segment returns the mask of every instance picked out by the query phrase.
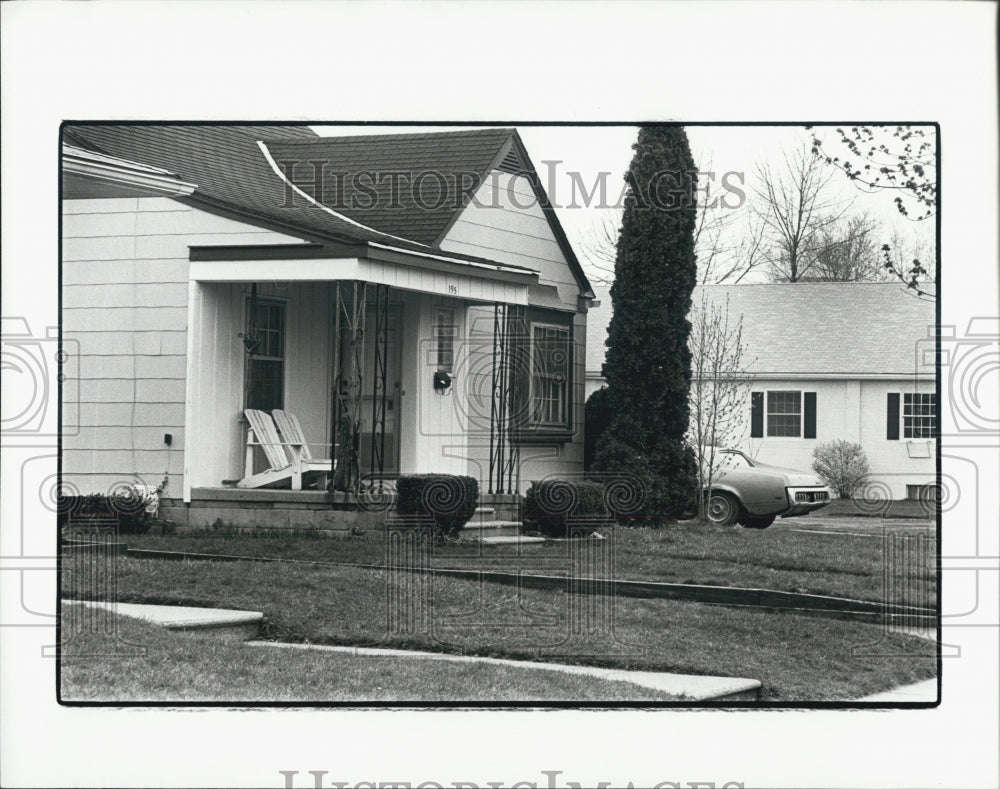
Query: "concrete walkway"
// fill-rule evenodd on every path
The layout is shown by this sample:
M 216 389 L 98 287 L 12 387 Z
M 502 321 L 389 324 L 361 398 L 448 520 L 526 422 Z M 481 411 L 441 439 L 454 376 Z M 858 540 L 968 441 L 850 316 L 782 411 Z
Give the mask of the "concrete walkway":
M 258 636 L 263 617 L 263 613 L 239 610 L 109 602 L 65 600 L 63 604 L 77 604 L 109 611 L 120 615 L 138 619 L 163 626 L 169 629 L 186 630 L 205 630 L 224 637 L 244 640 Z
M 676 674 L 661 672 L 616 670 L 596 667 L 540 662 L 403 650 L 299 644 L 277 642 L 251 641 L 249 645 L 281 648 L 319 650 L 362 656 L 378 657 L 403 657 L 456 662 L 473 662 L 507 666 L 523 669 L 538 669 L 592 677 L 610 681 L 621 681 L 667 693 L 689 701 L 724 700 L 756 700 L 761 686 L 760 681 L 738 678 Z
M 872 703 L 932 702 L 937 702 L 937 679 L 932 679 L 858 699 L 859 702 Z
M 539 669 L 593 677 L 611 681 L 622 681 L 663 692 L 691 702 L 714 700 L 737 701 L 756 701 L 762 683 L 753 679 L 676 674 L 661 672 L 620 670 L 533 661 L 524 661 L 404 650 L 329 646 L 246 640 L 258 636 L 263 613 L 236 610 L 123 603 L 66 600 L 63 604 L 78 604 L 113 612 L 119 615 L 136 618 L 172 629 L 196 629 L 229 638 L 238 637 L 250 646 L 328 651 L 376 658 L 388 657 L 488 663 L 526 669 Z

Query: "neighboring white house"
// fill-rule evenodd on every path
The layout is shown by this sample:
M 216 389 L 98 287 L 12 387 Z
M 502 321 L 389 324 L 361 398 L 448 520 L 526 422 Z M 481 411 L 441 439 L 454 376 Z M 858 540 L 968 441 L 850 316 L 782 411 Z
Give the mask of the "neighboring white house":
M 547 200 L 520 138 L 514 129 L 480 129 L 466 132 L 320 137 L 306 127 L 76 124 L 63 127 L 62 257 L 62 336 L 72 352 L 64 367 L 62 474 L 64 489 L 84 493 L 109 491 L 115 484 L 137 482 L 157 487 L 178 512 L 201 499 L 209 522 L 219 501 L 250 501 L 231 485 L 246 476 L 247 408 L 295 413 L 318 458 L 346 451 L 334 428 L 348 411 L 357 425 L 355 459 L 361 476 L 440 471 L 477 476 L 484 493 L 523 493 L 528 480 L 582 470 L 586 312 L 593 292 Z M 254 471 L 265 461 L 257 448 Z
M 803 282 L 796 283 L 705 286 L 694 291 L 693 304 L 699 304 L 703 295 L 722 307 L 728 299 L 731 320 L 742 314 L 748 371 L 754 379 L 742 450 L 764 462 L 808 470 L 817 444 L 841 438 L 862 445 L 872 469 L 872 481 L 887 488 L 893 498 L 918 497 L 923 486 L 936 484 L 935 430 L 937 414 L 934 351 L 935 304 L 917 298 L 899 283 L 847 283 Z M 605 287 L 596 293 L 602 304 L 588 315 L 587 394 L 604 384 L 600 374 L 612 304 Z

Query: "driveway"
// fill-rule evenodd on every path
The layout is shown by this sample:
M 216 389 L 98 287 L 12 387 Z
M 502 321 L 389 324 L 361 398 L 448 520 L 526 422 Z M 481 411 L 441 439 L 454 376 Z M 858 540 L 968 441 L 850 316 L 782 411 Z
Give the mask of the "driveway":
M 815 532 L 848 534 L 860 536 L 880 537 L 884 534 L 934 535 L 936 524 L 932 520 L 901 518 L 887 518 L 851 516 L 825 516 L 821 510 L 807 515 L 788 518 L 778 518 L 768 531 L 811 531 Z

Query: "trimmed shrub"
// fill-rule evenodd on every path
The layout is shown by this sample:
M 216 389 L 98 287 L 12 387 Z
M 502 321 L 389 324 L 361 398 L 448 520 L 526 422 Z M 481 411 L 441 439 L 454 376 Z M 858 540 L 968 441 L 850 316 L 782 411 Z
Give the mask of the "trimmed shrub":
M 812 468 L 823 480 L 827 485 L 835 490 L 841 498 L 850 498 L 853 494 L 866 480 L 870 471 L 869 465 L 863 449 L 860 444 L 838 439 L 831 442 L 826 442 L 816 447 L 813 454 Z
M 584 471 L 590 471 L 593 465 L 599 440 L 608 427 L 614 414 L 614 404 L 608 388 L 604 387 L 593 392 L 587 400 L 585 406 L 584 459 Z
M 146 511 L 147 501 L 138 491 L 130 487 L 117 490 L 109 496 L 104 494 L 93 494 L 74 496 L 60 496 L 58 502 L 58 522 L 61 527 L 86 530 L 94 528 L 108 528 L 116 522 L 118 534 L 145 534 L 153 524 L 153 517 Z
M 613 521 L 605 503 L 605 490 L 602 482 L 579 480 L 548 480 L 534 481 L 526 493 L 524 522 L 526 527 L 550 537 L 582 536 L 583 532 L 590 533 L 594 528 L 610 525 Z
M 470 476 L 439 474 L 401 475 L 397 480 L 397 496 L 396 511 L 401 516 L 420 516 L 433 519 L 435 531 L 442 536 L 454 536 L 473 516 L 478 505 L 479 489 L 477 480 Z

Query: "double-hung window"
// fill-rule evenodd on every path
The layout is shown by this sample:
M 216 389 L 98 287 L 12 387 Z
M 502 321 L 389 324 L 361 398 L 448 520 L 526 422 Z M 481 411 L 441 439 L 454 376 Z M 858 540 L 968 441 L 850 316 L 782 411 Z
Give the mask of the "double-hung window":
M 253 299 L 248 304 L 248 349 L 252 349 L 247 361 L 248 367 L 247 407 L 267 411 L 283 408 L 285 348 L 285 303 Z
M 802 419 L 802 399 L 800 391 L 788 391 L 780 390 L 767 392 L 767 437 L 801 437 Z
M 934 393 L 903 393 L 903 438 L 933 438 L 935 433 L 936 413 L 936 397 Z
M 771 437 L 780 438 L 816 438 L 817 393 L 813 392 L 794 390 L 769 390 L 762 392 L 751 392 L 751 438 Z
M 531 323 L 530 384 L 530 426 L 539 429 L 569 429 L 570 403 L 571 336 L 569 327 L 553 324 Z

